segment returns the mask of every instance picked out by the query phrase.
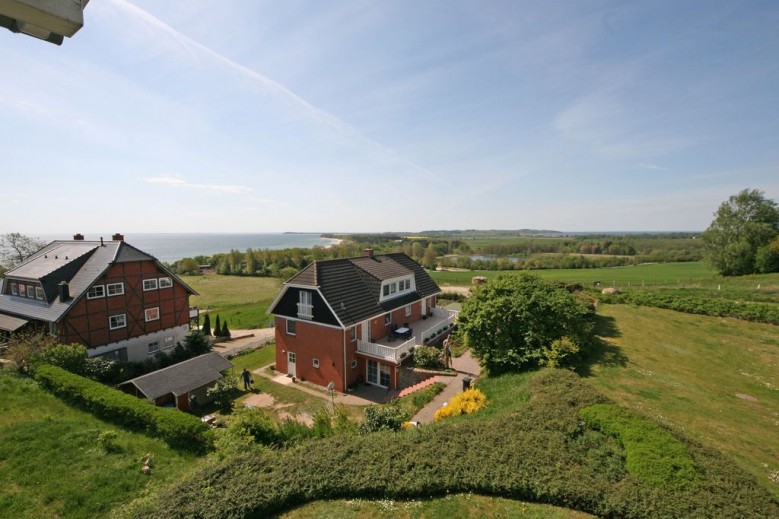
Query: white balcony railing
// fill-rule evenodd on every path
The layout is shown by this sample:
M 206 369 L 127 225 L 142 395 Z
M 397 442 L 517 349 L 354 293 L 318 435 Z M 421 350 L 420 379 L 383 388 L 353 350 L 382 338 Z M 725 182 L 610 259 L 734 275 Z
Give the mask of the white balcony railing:
M 402 344 L 393 347 L 367 341 L 357 340 L 357 351 L 372 356 L 398 362 L 404 358 L 412 351 L 415 344 L 415 337 L 413 337 Z
M 432 307 L 432 313 L 434 318 L 437 318 L 435 324 L 422 332 L 420 337 L 422 345 L 423 344 L 432 337 L 438 334 L 438 332 L 447 329 L 456 322 L 460 312 L 437 307 Z

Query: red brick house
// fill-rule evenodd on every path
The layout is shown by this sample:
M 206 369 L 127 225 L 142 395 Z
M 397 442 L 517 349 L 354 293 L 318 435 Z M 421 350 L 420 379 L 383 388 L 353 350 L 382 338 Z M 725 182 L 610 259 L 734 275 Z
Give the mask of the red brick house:
M 367 248 L 365 256 L 314 262 L 285 283 L 268 311 L 275 316 L 276 366 L 277 371 L 323 386 L 333 383 L 336 390 L 343 392 L 354 383 L 362 382 L 390 389 L 399 389 L 401 367 L 410 357 L 415 346 L 423 344 L 427 337 L 456 320 L 456 313 L 436 308 L 436 297 L 441 290 L 420 265 L 403 253 L 375 255 Z
M 90 356 L 104 356 L 121 361 L 142 361 L 160 351 L 169 351 L 189 333 L 190 318 L 196 317 L 189 308 L 189 296 L 196 293 L 155 258 L 127 244 L 121 234 L 114 235 L 111 241 L 87 241 L 79 233 L 72 241 L 62 240 L 54 241 L 26 259 L 21 265 L 5 273 L 0 294 L 0 330 L 12 333 L 25 328 L 45 329 L 63 344 L 80 343 L 87 347 Z

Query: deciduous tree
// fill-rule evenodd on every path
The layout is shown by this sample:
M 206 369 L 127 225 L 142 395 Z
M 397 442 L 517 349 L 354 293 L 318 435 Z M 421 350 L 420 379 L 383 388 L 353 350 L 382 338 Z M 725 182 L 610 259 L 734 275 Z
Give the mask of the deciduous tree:
M 715 218 L 709 227 L 703 234 L 704 250 L 707 261 L 723 275 L 729 276 L 751 274 L 757 271 L 757 251 L 767 245 L 779 234 L 779 210 L 775 201 L 765 198 L 763 191 L 746 189 L 722 203 L 715 213 Z
M 22 263 L 26 257 L 32 254 L 46 245 L 43 241 L 18 233 L 9 233 L 0 235 L 0 264 L 6 268 L 11 269 Z
M 535 275 L 521 274 L 500 277 L 476 288 L 473 294 L 464 303 L 458 319 L 458 333 L 462 334 L 475 355 L 491 373 L 496 373 L 519 370 L 526 366 L 538 364 L 552 348 L 553 343 L 565 337 L 572 349 L 574 343 L 581 352 L 590 344 L 592 337 L 594 310 L 592 305 L 564 288 L 547 282 Z

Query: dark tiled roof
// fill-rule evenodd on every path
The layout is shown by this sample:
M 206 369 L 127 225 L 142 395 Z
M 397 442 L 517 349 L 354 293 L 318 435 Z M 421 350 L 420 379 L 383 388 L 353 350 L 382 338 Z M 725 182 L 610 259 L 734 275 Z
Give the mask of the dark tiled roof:
M 328 260 L 315 262 L 289 280 L 287 284 L 317 287 L 344 326 L 351 326 L 365 320 L 426 297 L 439 293 L 440 289 L 423 268 L 412 259 L 403 253 L 393 253 L 366 257 Z M 379 303 L 382 280 L 411 275 L 415 277 L 416 291 L 408 294 Z M 273 313 L 278 305 L 269 309 Z
M 41 281 L 46 297 L 46 303 L 34 300 L 5 295 L 0 296 L 0 312 L 26 318 L 50 322 L 56 322 L 80 299 L 95 282 L 114 262 L 143 261 L 151 260 L 163 271 L 185 287 L 190 294 L 197 294 L 194 290 L 178 278 L 153 257 L 122 241 L 54 241 L 28 258 L 19 266 L 5 273 L 6 281 L 10 278 L 17 278 Z M 70 299 L 64 302 L 59 299 L 59 284 L 63 281 L 68 282 Z
M 170 393 L 176 396 L 182 395 L 213 382 L 219 378 L 222 372 L 235 365 L 216 352 L 211 352 L 125 382 L 121 386 L 132 384 L 149 399 L 155 399 Z

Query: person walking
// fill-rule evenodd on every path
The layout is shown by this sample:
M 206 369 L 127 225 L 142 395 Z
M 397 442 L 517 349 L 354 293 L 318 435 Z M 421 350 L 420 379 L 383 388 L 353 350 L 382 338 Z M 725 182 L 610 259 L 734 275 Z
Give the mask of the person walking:
M 252 382 L 251 373 L 247 370 L 249 369 L 244 368 L 241 377 L 243 381 L 245 391 L 246 390 L 247 391 L 251 390 L 251 386 Z

